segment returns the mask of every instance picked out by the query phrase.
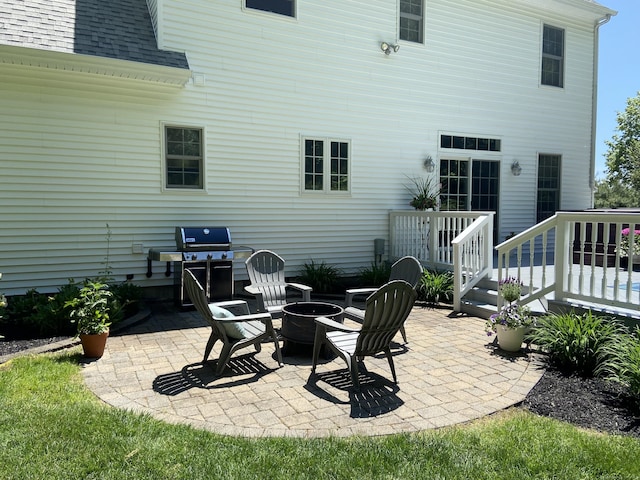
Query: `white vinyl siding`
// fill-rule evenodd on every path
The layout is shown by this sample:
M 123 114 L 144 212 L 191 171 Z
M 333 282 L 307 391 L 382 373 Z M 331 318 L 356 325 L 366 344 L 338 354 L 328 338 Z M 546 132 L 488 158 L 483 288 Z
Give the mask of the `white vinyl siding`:
M 104 270 L 107 223 L 111 227 L 110 260 L 117 281 L 134 274 L 133 282 L 145 287 L 172 285 L 162 262 L 154 262 L 152 276 L 147 277 L 147 251 L 151 247 L 175 250 L 174 229 L 180 225 L 222 225 L 230 228 L 234 244 L 274 250 L 287 260 L 287 276 L 295 276 L 310 258 L 337 266 L 350 275 L 374 261 L 373 239 L 388 238 L 388 210 L 409 209 L 410 196 L 405 187 L 407 176 L 424 175 L 423 160 L 430 154 L 437 166 L 447 156 L 439 146 L 441 132 L 501 140 L 500 227 L 502 234 L 523 230 L 536 222 L 537 154 L 541 151 L 562 153 L 562 168 L 571 173 L 562 185 L 562 209 L 582 209 L 590 206 L 588 155 L 583 147 L 590 142 L 593 65 L 593 19 L 547 9 L 536 2 L 494 0 L 490 2 L 429 0 L 425 19 L 429 40 L 420 48 L 403 48 L 389 57 L 380 52 L 380 41 L 391 41 L 398 28 L 398 3 L 384 0 L 343 2 L 310 0 L 298 5 L 297 21 L 276 21 L 277 15 L 247 14 L 241 3 L 188 0 L 157 2 L 164 49 L 186 52 L 191 70 L 202 73 L 205 82 L 178 87 L 128 78 L 46 68 L 46 54 L 58 58 L 57 52 L 43 52 L 42 68 L 6 62 L 0 69 L 0 145 L 1 291 L 11 295 L 33 288 L 50 293 L 74 277 L 77 281 Z M 349 193 L 301 195 L 301 131 L 310 138 L 349 139 Z M 164 190 L 163 140 L 160 122 L 203 128 L 204 189 Z M 565 86 L 560 97 L 557 89 L 539 88 L 541 21 L 565 27 Z M 234 263 L 235 280 L 246 280 L 245 267 L 241 261 Z M 509 168 L 514 158 L 522 165 L 522 174 L 514 178 Z

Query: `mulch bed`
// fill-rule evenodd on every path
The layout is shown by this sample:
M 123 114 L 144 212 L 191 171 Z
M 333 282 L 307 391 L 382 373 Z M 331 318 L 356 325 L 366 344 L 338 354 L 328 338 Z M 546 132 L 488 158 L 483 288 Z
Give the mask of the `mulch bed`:
M 631 398 L 626 389 L 617 383 L 595 378 L 584 378 L 577 376 L 567 376 L 549 368 L 523 402 L 522 407 L 536 414 L 567 422 L 581 427 L 614 434 L 629 435 L 640 439 L 640 410 L 637 399 Z M 67 339 L 70 337 L 54 337 L 52 338 L 10 341 L 0 340 L 0 357 Z

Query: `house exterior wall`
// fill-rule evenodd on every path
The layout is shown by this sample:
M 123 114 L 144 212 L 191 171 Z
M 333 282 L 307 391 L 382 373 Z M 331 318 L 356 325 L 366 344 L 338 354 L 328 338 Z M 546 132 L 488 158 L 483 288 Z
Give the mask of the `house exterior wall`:
M 589 175 L 591 131 L 594 24 L 599 15 L 574 6 L 581 2 L 547 2 L 539 8 L 529 1 L 427 0 L 424 45 L 400 42 L 400 51 L 387 56 L 380 51 L 380 41 L 396 43 L 397 1 L 352 1 L 326 0 L 298 1 L 296 19 L 241 8 L 241 0 L 230 2 L 149 0 L 164 50 L 185 51 L 195 79 L 182 88 L 151 82 L 10 64 L 0 68 L 0 199 L 2 292 L 15 295 L 31 288 L 51 292 L 71 278 L 81 279 L 107 269 L 119 280 L 133 274 L 135 283 L 147 287 L 171 284 L 163 274 L 165 265 L 155 263 L 153 277 L 146 278 L 148 247 L 174 248 L 175 225 L 225 225 L 231 229 L 233 244 L 272 249 L 287 259 L 287 275 L 295 275 L 306 261 L 325 261 L 351 274 L 373 261 L 374 238 L 388 238 L 388 211 L 409 208 L 408 176 L 439 176 L 426 173 L 422 165 L 428 154 L 436 161 L 447 156 L 475 159 L 481 152 L 445 152 L 438 147 L 440 132 L 501 138 L 502 152 L 479 157 L 501 161 L 499 237 L 535 224 L 537 153 L 562 154 L 561 209 L 580 209 L 590 207 Z M 205 140 L 205 191 L 175 191 L 163 189 L 162 124 L 203 127 Z M 308 194 L 301 191 L 301 137 L 345 139 L 351 146 L 350 194 Z M 542 25 L 546 23 L 566 29 L 565 88 L 539 86 Z M 523 168 L 522 176 L 513 177 L 509 167 L 517 159 Z M 236 279 L 247 278 L 241 261 L 235 267 Z M 139 243 L 143 253 L 133 253 Z

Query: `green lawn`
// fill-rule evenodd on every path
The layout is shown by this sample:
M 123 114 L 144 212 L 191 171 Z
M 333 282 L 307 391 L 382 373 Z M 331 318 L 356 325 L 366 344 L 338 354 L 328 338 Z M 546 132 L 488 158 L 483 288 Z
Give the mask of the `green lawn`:
M 100 403 L 83 385 L 77 350 L 67 353 L 16 359 L 0 367 L 0 479 L 190 479 L 420 479 L 635 479 L 640 478 L 640 441 L 630 438 L 585 432 L 568 425 L 515 409 L 468 425 L 414 434 L 405 434 L 376 438 L 367 437 L 316 439 L 249 439 L 226 437 L 185 426 L 169 425 L 150 417 L 108 407 Z

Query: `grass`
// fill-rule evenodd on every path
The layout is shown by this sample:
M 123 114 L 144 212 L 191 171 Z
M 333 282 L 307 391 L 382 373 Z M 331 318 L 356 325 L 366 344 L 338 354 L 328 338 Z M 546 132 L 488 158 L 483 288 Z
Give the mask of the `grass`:
M 0 479 L 13 479 L 247 479 L 497 479 L 630 479 L 640 477 L 640 441 L 634 438 L 599 434 L 580 430 L 570 425 L 515 409 L 467 425 L 413 434 L 404 434 L 375 438 L 366 437 L 314 439 L 248 439 L 223 436 L 185 426 L 167 424 L 148 416 L 109 407 L 99 402 L 83 385 L 77 349 L 67 353 L 18 358 L 0 367 Z

